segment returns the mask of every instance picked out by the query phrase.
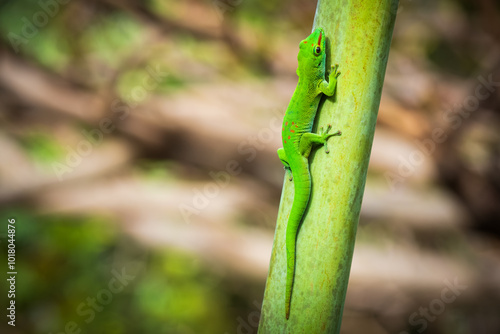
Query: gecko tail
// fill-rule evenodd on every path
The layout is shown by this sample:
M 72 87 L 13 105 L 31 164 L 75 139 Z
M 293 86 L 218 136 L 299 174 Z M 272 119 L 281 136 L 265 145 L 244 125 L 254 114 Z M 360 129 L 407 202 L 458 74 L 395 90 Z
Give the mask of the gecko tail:
M 294 198 L 286 230 L 286 254 L 287 260 L 286 283 L 285 306 L 285 314 L 287 321 L 290 315 L 291 301 L 293 287 L 295 275 L 296 249 L 297 232 L 309 200 L 311 185 L 309 174 L 307 169 L 306 177 L 295 177 L 295 191 Z
M 301 215 L 298 220 L 296 217 L 290 219 L 288 223 L 286 234 L 286 248 L 287 260 L 286 283 L 285 310 L 286 319 L 289 319 L 292 293 L 295 275 L 296 249 L 296 239 L 297 235 L 298 227 L 301 221 Z M 294 202 L 292 209 L 294 211 L 295 204 Z
M 288 321 L 290 313 L 291 297 L 294 278 L 295 256 L 295 254 L 292 255 L 293 259 L 292 261 L 289 257 L 287 263 L 286 291 L 285 304 L 285 316 Z M 288 246 L 287 244 L 287 254 L 288 252 Z M 294 247 L 295 249 L 295 244 Z M 288 254 L 287 255 L 288 258 Z

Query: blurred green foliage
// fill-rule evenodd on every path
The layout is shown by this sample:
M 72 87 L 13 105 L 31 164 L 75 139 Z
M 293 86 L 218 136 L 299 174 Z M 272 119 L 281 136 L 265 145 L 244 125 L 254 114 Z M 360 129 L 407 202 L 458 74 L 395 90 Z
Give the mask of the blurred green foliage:
M 115 68 L 121 64 L 129 54 L 133 52 L 140 41 L 144 36 L 144 28 L 128 15 L 121 13 L 113 13 L 113 14 L 101 17 L 89 26 L 83 34 L 82 38 L 84 50 L 97 60 L 103 62 L 107 67 Z
M 85 333 L 210 333 L 223 332 L 231 322 L 227 308 L 229 301 L 217 278 L 206 273 L 201 262 L 190 255 L 171 251 L 150 251 L 123 233 L 117 222 L 110 222 L 110 216 L 67 216 L 63 215 L 35 216 L 22 209 L 10 209 L 0 213 L 1 221 L 6 222 L 8 218 L 16 218 L 16 269 L 18 273 L 16 285 L 16 305 L 23 315 L 18 319 L 17 326 L 25 333 L 60 333 L 68 323 L 73 322 Z M 130 276 L 126 285 L 118 293 L 107 293 L 102 290 L 110 291 L 110 283 L 118 272 Z M 3 237 L 0 257 L 7 259 L 5 241 Z M 113 296 L 109 302 L 107 295 Z
M 23 136 L 19 138 L 21 144 L 25 150 L 26 153 L 37 162 L 44 166 L 42 167 L 48 167 L 54 161 L 60 160 L 64 155 L 65 152 L 61 144 L 48 134 L 49 133 L 40 130 L 28 132 Z

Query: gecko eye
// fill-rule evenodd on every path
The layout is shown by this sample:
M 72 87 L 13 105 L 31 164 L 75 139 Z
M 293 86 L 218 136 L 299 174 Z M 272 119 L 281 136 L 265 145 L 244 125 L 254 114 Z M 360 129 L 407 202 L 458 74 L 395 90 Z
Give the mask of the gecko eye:
M 316 56 L 320 54 L 321 52 L 321 48 L 320 46 L 316 46 L 314 50 L 314 53 Z

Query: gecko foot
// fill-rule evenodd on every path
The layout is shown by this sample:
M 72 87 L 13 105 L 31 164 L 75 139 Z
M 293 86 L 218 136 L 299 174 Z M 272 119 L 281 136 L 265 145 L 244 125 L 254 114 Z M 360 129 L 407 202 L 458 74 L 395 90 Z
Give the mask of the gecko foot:
M 290 168 L 288 167 L 284 167 L 284 168 L 286 172 L 286 174 L 289 174 L 290 175 L 289 180 L 290 181 L 294 180 L 293 179 L 293 175 Z
M 327 145 L 327 141 L 329 137 L 341 135 L 341 131 L 338 131 L 334 133 L 328 134 L 328 133 L 332 127 L 331 124 L 328 124 L 326 131 L 323 131 L 323 128 L 320 129 L 320 134 L 322 135 L 324 142 L 323 144 L 325 148 L 325 153 L 329 154 L 328 153 L 330 152 Z
M 342 72 L 338 71 L 339 65 L 337 64 L 331 66 L 331 76 L 335 78 L 337 78 L 341 73 Z

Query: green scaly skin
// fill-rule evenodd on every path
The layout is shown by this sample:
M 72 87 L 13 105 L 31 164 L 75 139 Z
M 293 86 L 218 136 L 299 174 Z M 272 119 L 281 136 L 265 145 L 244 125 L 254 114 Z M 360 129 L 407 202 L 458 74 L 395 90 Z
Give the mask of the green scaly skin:
M 326 153 L 329 153 L 326 143 L 329 137 L 342 134 L 340 131 L 328 135 L 331 126 L 317 134 L 311 132 L 322 94 L 333 97 L 338 75 L 338 65 L 332 66 L 332 70 L 329 76 L 329 82 L 325 81 L 326 68 L 325 37 L 322 28 L 317 28 L 305 40 L 301 41 L 298 56 L 298 66 L 297 73 L 299 77 L 298 83 L 284 116 L 282 134 L 283 148 L 278 149 L 278 155 L 286 170 L 292 172 L 294 185 L 294 198 L 286 229 L 287 272 L 285 306 L 286 319 L 289 318 L 295 267 L 295 254 L 297 233 L 310 197 L 311 189 L 311 180 L 308 157 L 314 145 L 324 145 Z

